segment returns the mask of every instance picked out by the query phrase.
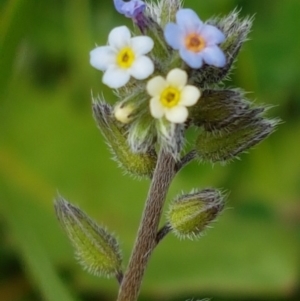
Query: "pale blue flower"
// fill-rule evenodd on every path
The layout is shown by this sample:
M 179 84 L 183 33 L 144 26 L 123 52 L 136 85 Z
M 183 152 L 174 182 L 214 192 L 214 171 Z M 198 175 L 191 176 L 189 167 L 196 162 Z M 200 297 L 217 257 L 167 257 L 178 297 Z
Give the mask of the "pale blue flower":
M 117 11 L 121 14 L 125 15 L 126 17 L 136 19 L 144 10 L 146 6 L 144 2 L 140 0 L 132 0 L 128 1 L 118 0 L 114 0 L 114 4 Z
M 168 23 L 165 28 L 164 31 L 165 38 L 167 42 L 173 49 L 178 50 L 181 57 L 186 63 L 189 66 L 196 69 L 201 68 L 204 63 L 218 67 L 223 67 L 226 63 L 226 58 L 222 50 L 217 46 L 225 40 L 225 36 L 219 29 L 212 25 L 204 24 L 193 10 L 189 9 L 180 9 L 176 14 L 176 23 Z

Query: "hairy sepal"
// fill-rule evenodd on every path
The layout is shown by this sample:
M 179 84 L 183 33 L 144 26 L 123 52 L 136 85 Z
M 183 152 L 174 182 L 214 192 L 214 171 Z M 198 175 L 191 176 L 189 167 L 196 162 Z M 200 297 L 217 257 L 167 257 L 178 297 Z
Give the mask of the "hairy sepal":
M 91 273 L 100 276 L 112 277 L 121 274 L 121 270 L 122 258 L 118 243 L 114 236 L 108 232 L 105 228 L 99 225 L 95 222 L 86 214 L 77 207 L 71 204 L 60 196 L 55 199 L 55 209 L 59 222 L 66 233 L 74 248 L 77 259 L 83 267 Z
M 180 238 L 187 238 L 191 239 L 200 237 L 209 224 L 216 219 L 216 218 L 224 208 L 224 197 L 220 191 L 215 189 L 205 189 L 203 190 L 195 190 L 187 194 L 180 195 L 170 205 L 167 215 L 167 219 L 173 233 Z
M 94 117 L 102 134 L 106 140 L 107 144 L 113 155 L 113 159 L 128 173 L 138 177 L 151 177 L 156 164 L 157 157 L 153 145 L 149 144 L 143 150 L 143 152 L 133 152 L 128 142 L 128 126 L 122 124 L 115 119 L 112 107 L 103 101 L 94 101 L 93 108 Z

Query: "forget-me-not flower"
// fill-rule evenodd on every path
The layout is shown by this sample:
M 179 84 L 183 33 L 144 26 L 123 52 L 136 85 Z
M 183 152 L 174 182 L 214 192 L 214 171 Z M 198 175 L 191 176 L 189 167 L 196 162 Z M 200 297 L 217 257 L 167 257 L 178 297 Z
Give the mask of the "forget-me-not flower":
M 226 58 L 222 50 L 217 46 L 225 40 L 224 34 L 216 27 L 202 22 L 194 11 L 190 9 L 180 9 L 176 14 L 176 23 L 168 23 L 165 28 L 164 31 L 165 38 L 167 42 L 173 49 L 178 50 L 181 57 L 189 67 L 197 69 L 201 68 L 204 62 L 209 65 L 212 65 L 218 67 L 223 67 L 226 63 Z
M 173 123 L 181 123 L 185 122 L 188 116 L 188 111 L 186 107 L 196 104 L 201 95 L 200 90 L 194 86 L 186 85 L 188 77 L 186 72 L 177 68 L 170 71 L 167 75 L 166 79 L 161 76 L 157 76 L 149 80 L 146 87 L 148 94 L 152 97 L 150 101 L 150 109 L 151 115 L 155 118 L 161 118 L 165 116 L 167 120 Z
M 125 15 L 126 17 L 135 19 L 138 15 L 144 11 L 146 6 L 144 2 L 140 0 L 122 1 L 124 0 L 114 0 L 114 4 L 117 11 L 121 14 Z
M 154 43 L 150 37 L 144 36 L 139 36 L 131 38 L 131 34 L 129 30 L 126 26 L 115 27 L 110 33 L 108 40 L 109 45 L 96 48 L 90 52 L 90 62 L 93 67 L 100 70 L 105 71 L 102 82 L 111 88 L 119 88 L 125 85 L 129 81 L 131 76 L 136 79 L 141 80 L 145 79 L 154 72 L 154 65 L 151 59 L 144 55 L 152 50 Z

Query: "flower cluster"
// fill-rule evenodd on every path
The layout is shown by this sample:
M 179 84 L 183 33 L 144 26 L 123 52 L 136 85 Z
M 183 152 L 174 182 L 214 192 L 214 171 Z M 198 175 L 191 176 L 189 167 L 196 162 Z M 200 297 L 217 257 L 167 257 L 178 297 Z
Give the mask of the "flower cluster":
M 225 55 L 218 45 L 224 41 L 225 36 L 217 27 L 203 23 L 193 10 L 180 8 L 176 14 L 176 23 L 168 22 L 163 28 L 161 36 L 151 34 L 151 27 L 156 28 L 158 24 L 152 24 L 153 19 L 145 14 L 145 2 L 138 0 L 126 1 L 114 0 L 115 7 L 118 12 L 134 20 L 137 25 L 148 26 L 149 35 L 138 35 L 134 37 L 126 26 L 115 27 L 108 36 L 108 45 L 97 47 L 90 52 L 90 62 L 92 66 L 104 72 L 102 80 L 104 84 L 114 89 L 118 89 L 117 93 L 124 98 L 123 91 L 132 92 L 129 88 L 135 86 L 146 93 L 134 101 L 125 96 L 125 100 L 117 103 L 114 110 L 116 119 L 125 124 L 136 123 L 150 115 L 149 122 L 154 125 L 149 128 L 165 126 L 171 128 L 170 124 L 183 124 L 188 120 L 189 112 L 188 107 L 195 105 L 201 96 L 201 88 L 189 83 L 188 68 L 199 69 L 205 64 L 223 68 L 226 62 Z M 176 64 L 168 68 L 162 68 L 159 63 L 160 57 L 156 54 L 161 44 L 166 49 L 172 48 L 173 56 L 179 55 Z M 166 129 L 160 130 L 147 133 L 154 136 L 165 134 L 171 136 Z M 167 139 L 159 139 L 165 141 Z
M 168 233 L 172 232 L 181 238 L 191 238 L 200 237 L 211 222 L 215 220 L 224 208 L 225 197 L 220 190 L 210 188 L 204 189 L 193 189 L 190 193 L 180 195 L 171 203 L 166 223 L 159 231 L 160 217 L 169 187 L 177 173 L 187 164 L 193 160 L 224 163 L 236 157 L 269 136 L 275 129 L 279 120 L 265 118 L 266 106 L 256 106 L 249 100 L 245 98 L 245 93 L 240 89 L 226 88 L 223 81 L 227 79 L 237 55 L 251 28 L 252 20 L 248 18 L 239 19 L 237 11 L 231 12 L 227 17 L 207 20 L 204 24 L 193 10 L 182 8 L 182 0 L 159 0 L 154 4 L 140 0 L 113 0 L 116 10 L 133 21 L 135 29 L 131 32 L 127 26 L 116 27 L 109 33 L 107 45 L 98 47 L 90 52 L 90 62 L 92 66 L 104 72 L 102 80 L 104 84 L 113 89 L 118 100 L 112 106 L 100 97 L 93 101 L 93 113 L 98 126 L 108 145 L 113 157 L 126 172 L 137 177 L 146 177 L 152 180 L 138 234 L 127 271 L 122 271 L 122 257 L 116 238 L 102 226 L 98 225 L 83 212 L 60 197 L 56 200 L 55 207 L 58 218 L 74 246 L 81 263 L 93 273 L 116 277 L 120 285 L 118 301 L 129 300 L 136 301 L 148 259 L 156 246 Z M 188 128 L 196 129 L 195 135 L 185 135 Z M 187 149 L 183 149 L 186 137 L 190 138 Z
M 102 82 L 114 90 L 118 100 L 110 111 L 127 140 L 130 150 L 134 153 L 149 153 L 156 144 L 173 154 L 174 158 L 179 158 L 185 144 L 184 130 L 191 126 L 203 128 L 195 145 L 200 157 L 212 161 L 223 161 L 233 157 L 260 141 L 254 133 L 264 131 L 262 137 L 266 136 L 273 130 L 274 126 L 267 127 L 260 121 L 264 108 L 252 109 L 244 95 L 236 90 L 222 90 L 223 85 L 218 87 L 229 73 L 242 44 L 246 39 L 251 26 L 251 19 L 239 20 L 237 12 L 232 12 L 229 16 L 222 19 L 211 19 L 204 23 L 192 9 L 182 8 L 180 0 L 161 0 L 156 5 L 139 0 L 113 0 L 117 12 L 133 20 L 134 28 L 132 32 L 125 26 L 116 27 L 109 33 L 107 45 L 97 47 L 90 52 L 90 62 L 93 67 L 104 72 Z M 224 136 L 224 143 L 231 141 L 236 142 L 227 149 L 217 136 Z M 244 134 L 240 130 L 252 127 L 254 131 Z M 245 139 L 241 142 L 234 138 L 238 135 Z M 95 112 L 106 111 L 101 108 L 95 108 Z M 96 119 L 105 117 L 96 114 Z M 104 124 L 100 119 L 97 124 Z M 212 148 L 219 145 L 216 151 Z M 204 146 L 201 141 L 207 141 Z M 205 150 L 209 147 L 209 153 Z M 111 120 L 110 116 L 105 118 Z M 238 143 L 243 143 L 242 147 Z

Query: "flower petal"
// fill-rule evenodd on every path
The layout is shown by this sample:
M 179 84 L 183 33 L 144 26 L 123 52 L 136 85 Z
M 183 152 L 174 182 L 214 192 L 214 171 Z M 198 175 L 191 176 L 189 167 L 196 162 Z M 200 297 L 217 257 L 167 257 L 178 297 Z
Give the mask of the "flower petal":
M 130 75 L 139 80 L 142 80 L 146 78 L 154 72 L 154 65 L 152 61 L 149 57 L 145 56 L 141 56 L 136 58 L 132 66 L 129 71 Z
M 173 49 L 177 50 L 181 47 L 183 46 L 184 33 L 177 24 L 172 23 L 168 23 L 165 27 L 164 32 L 164 36 L 166 41 Z
M 203 52 L 198 53 L 192 52 L 188 50 L 185 48 L 181 48 L 179 51 L 181 57 L 185 62 L 186 64 L 192 68 L 197 69 L 201 68 L 203 64 L 202 53 Z
M 217 46 L 210 46 L 208 47 L 207 47 L 201 52 L 203 59 L 207 64 L 212 65 L 218 67 L 224 67 L 226 63 L 226 59 L 225 55 L 221 49 Z
M 124 14 L 126 17 L 130 18 L 134 18 L 142 12 L 143 12 L 146 6 L 144 2 L 140 0 L 132 0 L 128 2 L 126 1 L 127 2 L 120 0 L 114 0 L 114 4 L 116 9 L 120 14 Z
M 139 36 L 131 38 L 131 44 L 132 48 L 136 55 L 142 55 L 147 53 L 151 51 L 154 45 L 154 43 L 152 39 L 150 37 L 146 36 Z
M 130 76 L 126 69 L 122 69 L 118 68 L 115 66 L 110 66 L 106 71 L 103 76 L 102 80 L 104 84 L 105 84 L 111 88 L 115 88 L 115 89 L 119 88 L 123 86 L 129 81 L 130 77 Z
M 155 118 L 159 118 L 163 117 L 164 113 L 164 108 L 161 103 L 160 100 L 159 96 L 157 96 L 150 99 L 150 109 L 151 115 Z
M 176 87 L 179 89 L 181 89 L 186 85 L 187 81 L 187 73 L 184 71 L 178 68 L 174 68 L 176 69 L 172 69 L 167 75 L 166 79 L 168 83 L 169 84 L 174 87 Z
M 168 85 L 166 80 L 161 76 L 156 76 L 148 81 L 146 88 L 147 91 L 150 96 L 159 96 L 162 92 Z
M 117 50 L 126 46 L 131 43 L 130 42 L 131 34 L 129 30 L 126 26 L 121 26 L 114 28 L 110 33 L 108 39 L 110 47 L 111 46 L 115 49 Z
M 203 23 L 199 18 L 197 14 L 191 9 L 181 9 L 177 11 L 176 16 L 176 21 L 179 27 L 184 30 L 185 33 L 194 32 L 199 32 L 201 29 L 203 25 Z
M 94 49 L 90 52 L 90 64 L 95 68 L 104 71 L 112 64 L 114 64 L 115 60 L 115 53 L 111 47 L 109 46 L 102 46 Z
M 216 27 L 211 25 L 204 25 L 202 29 L 200 35 L 204 38 L 207 45 L 208 46 L 209 46 L 222 43 L 225 39 L 225 35 Z
M 179 104 L 185 106 L 191 106 L 197 103 L 198 99 L 200 98 L 201 94 L 200 90 L 194 86 L 188 85 L 184 87 L 181 92 L 181 96 Z
M 165 115 L 167 120 L 174 123 L 184 123 L 186 120 L 188 116 L 188 111 L 186 107 L 182 106 L 176 106 L 166 111 Z

